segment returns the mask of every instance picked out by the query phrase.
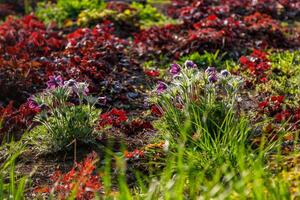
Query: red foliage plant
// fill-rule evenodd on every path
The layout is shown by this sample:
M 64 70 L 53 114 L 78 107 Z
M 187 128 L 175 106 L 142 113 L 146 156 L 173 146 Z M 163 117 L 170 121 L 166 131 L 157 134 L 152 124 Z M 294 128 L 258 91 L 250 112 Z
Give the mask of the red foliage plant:
M 35 17 L 31 15 L 29 15 L 20 19 L 16 19 L 9 17 L 4 23 L 0 25 L 0 51 L 1 55 L 9 55 L 14 56 L 21 59 L 30 60 L 31 57 L 40 56 L 45 56 L 51 51 L 59 50 L 63 47 L 63 43 L 62 36 L 60 36 L 58 32 L 53 30 L 54 27 L 50 28 L 46 28 L 46 26 Z
M 135 150 L 130 152 L 126 151 L 124 153 L 125 158 L 128 159 L 136 159 L 144 156 L 144 150 L 135 149 Z
M 168 14 L 174 17 L 182 19 L 192 21 L 199 20 L 199 17 L 202 17 L 206 12 L 211 13 L 215 13 L 221 15 L 228 15 L 228 13 L 237 13 L 245 15 L 249 15 L 256 11 L 260 12 L 265 13 L 277 19 L 296 19 L 300 14 L 300 4 L 298 0 L 255 0 L 257 1 L 249 0 L 238 1 L 234 0 L 223 0 L 219 1 L 211 0 L 172 0 L 172 4 L 168 6 Z
M 3 140 L 5 136 L 11 136 L 8 134 L 12 133 L 15 139 L 19 139 L 25 129 L 33 123 L 32 118 L 40 111 L 36 109 L 31 107 L 30 106 L 27 102 L 23 104 L 17 109 L 16 110 L 13 106 L 13 102 L 11 101 L 6 107 L 2 108 L 0 108 L 0 141 L 2 141 Z M 10 138 L 7 139 L 10 140 Z
M 99 124 L 100 127 L 111 126 L 120 126 L 121 123 L 127 121 L 128 117 L 126 116 L 126 112 L 124 110 L 120 110 L 115 108 L 114 107 L 111 111 L 104 113 L 100 115 Z
M 287 120 L 291 123 L 293 123 L 293 127 L 294 129 L 298 129 L 299 128 L 300 118 L 300 109 L 296 109 L 290 108 L 286 105 L 285 104 L 285 97 L 283 96 L 272 96 L 263 101 L 258 104 L 259 113 L 264 114 L 270 117 L 274 117 L 275 122 L 281 123 L 279 122 L 286 122 Z
M 156 105 L 152 105 L 151 108 L 151 113 L 155 116 L 159 117 L 163 116 L 163 111 Z
M 160 75 L 160 72 L 156 70 L 145 70 L 145 74 L 151 77 L 156 77 Z
M 51 180 L 53 184 L 49 186 L 36 189 L 36 193 L 46 193 L 50 195 L 54 195 L 58 199 L 67 199 L 75 191 L 75 196 L 77 200 L 83 200 L 92 199 L 95 197 L 95 193 L 100 191 L 102 187 L 102 184 L 99 176 L 93 174 L 96 168 L 95 165 L 98 161 L 97 154 L 94 152 L 87 156 L 83 162 L 77 163 L 75 167 L 65 174 L 64 175 L 61 171 L 57 171 L 52 175 Z
M 14 100 L 19 105 L 25 101 L 28 96 L 44 86 L 45 79 L 47 72 L 47 70 L 42 62 L 43 58 L 49 57 L 52 52 L 60 51 L 64 46 L 65 43 L 62 36 L 59 33 L 54 27 L 47 27 L 34 16 L 29 15 L 18 19 L 10 17 L 0 25 L 0 92 L 1 90 L 0 99 L 6 103 L 10 100 Z
M 145 130 L 153 130 L 153 128 L 152 124 L 148 121 L 147 121 L 136 119 L 137 120 L 132 120 L 131 122 L 126 124 L 123 128 L 123 130 L 125 134 L 130 135 L 135 134 L 135 135 Z
M 243 70 L 247 71 L 250 75 L 250 80 L 247 81 L 248 86 L 252 86 L 253 84 L 260 83 L 264 83 L 268 81 L 268 77 L 271 73 L 270 68 L 271 67 L 268 59 L 267 58 L 267 54 L 263 52 L 258 50 L 254 50 L 252 54 L 248 57 L 244 56 L 240 57 L 240 59 L 239 60 Z
M 220 1 L 208 0 L 191 0 L 187 1 L 177 0 L 173 0 L 169 10 L 170 15 L 183 20 L 183 24 L 173 25 L 169 25 L 161 27 L 153 27 L 147 30 L 144 30 L 135 35 L 135 49 L 142 58 L 153 59 L 158 58 L 161 53 L 172 59 L 197 51 L 201 52 L 205 51 L 215 51 L 218 49 L 229 52 L 233 56 L 237 57 L 236 52 L 240 52 L 246 48 L 258 48 L 262 49 L 267 47 L 284 48 L 299 47 L 300 43 L 294 38 L 287 37 L 285 33 L 286 29 L 280 26 L 280 21 L 278 21 L 272 16 L 276 15 L 278 9 L 273 8 L 279 1 L 273 0 L 268 2 L 260 0 L 254 2 L 249 0 L 243 1 L 224 0 Z M 280 1 L 283 6 L 285 8 L 294 5 L 291 3 Z M 268 12 L 271 8 L 272 12 Z

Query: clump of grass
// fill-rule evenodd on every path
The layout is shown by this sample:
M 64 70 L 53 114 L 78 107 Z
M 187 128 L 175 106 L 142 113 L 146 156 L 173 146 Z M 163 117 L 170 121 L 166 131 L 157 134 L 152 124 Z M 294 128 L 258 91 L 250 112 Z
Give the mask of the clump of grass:
M 16 160 L 24 150 L 24 146 L 22 143 L 13 141 L 10 143 L 5 144 L 0 147 L 0 150 L 5 152 L 5 154 L 1 155 L 1 159 L 2 163 L 0 167 L 0 199 L 9 199 L 20 200 L 25 198 L 25 190 L 30 180 L 28 176 L 24 176 L 20 177 L 20 176 L 16 174 L 15 162 Z

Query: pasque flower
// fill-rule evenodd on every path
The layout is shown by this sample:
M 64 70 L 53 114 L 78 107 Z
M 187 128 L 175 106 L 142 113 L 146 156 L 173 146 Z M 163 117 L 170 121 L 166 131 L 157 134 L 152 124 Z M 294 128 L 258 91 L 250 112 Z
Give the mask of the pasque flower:
M 167 86 L 164 82 L 160 81 L 158 83 L 157 89 L 157 93 L 160 94 L 166 90 L 167 88 Z
M 217 71 L 216 71 L 215 67 L 208 67 L 205 71 L 205 73 L 209 75 L 212 74 L 216 74 Z
M 48 89 L 54 89 L 60 86 L 63 86 L 63 80 L 61 76 L 59 75 L 57 76 L 51 76 L 49 77 L 49 81 L 47 83 Z
M 215 74 L 211 74 L 210 76 L 209 74 L 208 80 L 210 83 L 214 83 L 218 81 L 217 75 Z
M 193 61 L 189 60 L 187 60 L 184 65 L 186 66 L 184 67 L 191 68 L 197 68 L 197 66 Z
M 171 64 L 171 67 L 170 72 L 174 75 L 176 75 L 180 73 L 181 69 L 180 70 L 180 65 L 176 64 L 178 63 L 175 63 Z
M 37 103 L 34 99 L 33 97 L 29 97 L 27 100 L 28 107 L 34 111 L 36 112 L 40 112 L 42 108 L 42 106 Z

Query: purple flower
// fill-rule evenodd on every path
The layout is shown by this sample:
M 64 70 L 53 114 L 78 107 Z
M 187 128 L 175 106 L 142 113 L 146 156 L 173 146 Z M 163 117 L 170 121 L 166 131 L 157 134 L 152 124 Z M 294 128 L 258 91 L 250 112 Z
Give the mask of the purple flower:
M 214 73 L 210 75 L 209 75 L 208 79 L 209 83 L 214 83 L 218 81 L 217 75 Z
M 167 85 L 163 82 L 162 81 L 158 81 L 157 92 L 159 94 L 163 92 L 167 89 Z
M 205 73 L 209 75 L 214 74 L 216 74 L 216 70 L 215 67 L 208 67 L 205 71 Z
M 179 74 L 181 69 L 180 70 L 180 66 L 176 63 L 173 63 L 172 65 L 171 63 L 171 67 L 170 72 L 174 75 L 175 75 Z
M 187 60 L 184 65 L 186 66 L 184 67 L 191 68 L 197 68 L 197 66 L 193 61 L 189 60 Z
M 29 97 L 27 100 L 28 106 L 30 109 L 38 111 L 41 109 L 40 105 L 32 98 L 34 97 Z
M 230 75 L 230 72 L 227 70 L 223 70 L 219 73 L 224 77 L 226 77 Z
M 60 75 L 58 76 L 51 76 L 49 77 L 49 81 L 47 83 L 48 89 L 54 89 L 60 86 L 63 86 L 63 80 L 61 76 Z

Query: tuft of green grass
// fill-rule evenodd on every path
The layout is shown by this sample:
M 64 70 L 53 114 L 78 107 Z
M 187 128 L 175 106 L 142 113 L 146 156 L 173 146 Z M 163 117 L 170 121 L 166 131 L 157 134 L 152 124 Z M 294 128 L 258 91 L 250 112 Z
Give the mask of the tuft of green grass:
M 15 162 L 16 160 L 24 150 L 24 145 L 20 142 L 15 143 L 17 142 L 12 141 L 11 143 L 8 143 L 1 146 L 1 150 L 6 152 L 2 155 L 1 159 L 3 162 L 0 167 L 0 199 L 11 199 L 18 200 L 25 199 L 25 194 L 26 186 L 30 180 L 29 180 L 28 176 L 25 176 L 21 177 L 16 174 Z

